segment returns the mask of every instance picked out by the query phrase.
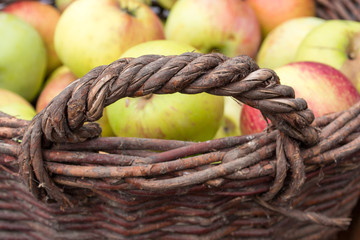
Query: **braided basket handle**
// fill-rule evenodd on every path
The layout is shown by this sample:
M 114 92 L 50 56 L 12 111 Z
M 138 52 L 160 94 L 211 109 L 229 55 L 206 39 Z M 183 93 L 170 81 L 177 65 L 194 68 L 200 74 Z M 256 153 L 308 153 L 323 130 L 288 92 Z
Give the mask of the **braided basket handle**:
M 124 97 L 137 97 L 152 94 L 168 94 L 177 92 L 191 94 L 205 92 L 216 95 L 227 96 L 232 96 L 242 102 L 258 109 L 262 112 L 263 116 L 271 120 L 272 124 L 285 136 L 307 145 L 317 144 L 318 138 L 318 131 L 310 125 L 314 119 L 313 113 L 308 109 L 305 101 L 296 97 L 291 87 L 281 85 L 278 76 L 271 69 L 260 69 L 254 61 L 248 56 L 241 56 L 230 58 L 218 53 L 204 54 L 191 52 L 176 56 L 145 55 L 137 58 L 126 58 L 115 61 L 111 64 L 97 67 L 81 78 L 73 82 L 55 98 L 31 121 L 23 137 L 18 157 L 20 165 L 20 174 L 33 193 L 38 197 L 45 192 L 52 198 L 67 205 L 72 205 L 70 201 L 53 182 L 44 168 L 41 149 L 44 144 L 51 143 L 69 143 L 80 142 L 99 136 L 102 130 L 96 123 L 83 124 L 98 120 L 102 115 L 104 107 Z M 47 191 L 39 191 L 39 186 Z M 236 157 L 233 152 L 229 156 Z

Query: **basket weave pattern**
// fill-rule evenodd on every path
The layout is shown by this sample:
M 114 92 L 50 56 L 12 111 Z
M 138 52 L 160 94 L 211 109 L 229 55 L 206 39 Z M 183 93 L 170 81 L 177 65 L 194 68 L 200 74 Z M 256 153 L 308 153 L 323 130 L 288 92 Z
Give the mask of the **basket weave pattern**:
M 216 239 L 229 237 L 298 239 L 328 235 L 349 224 L 348 216 L 355 204 L 359 195 L 358 174 L 358 152 L 360 147 L 358 134 L 360 103 L 346 111 L 314 119 L 304 100 L 295 98 L 293 89 L 279 84 L 279 79 L 273 71 L 268 69 L 259 69 L 252 59 L 246 56 L 228 58 L 220 54 L 210 54 L 187 53 L 179 56 L 144 56 L 134 59 L 121 59 L 109 65 L 96 68 L 69 86 L 29 123 L 5 115 L 1 117 L 2 126 L 7 127 L 0 133 L 9 140 L 1 142 L 4 187 L 10 190 L 5 192 L 5 199 L 14 198 L 12 202 L 4 201 L 8 215 L 17 220 L 13 225 L 5 221 L 3 228 L 29 227 L 32 234 L 40 234 L 36 230 L 48 225 L 42 232 L 45 237 L 56 236 L 63 238 L 119 238 L 130 236 L 141 239 L 161 237 L 168 239 L 187 239 L 200 235 L 207 239 Z M 233 137 L 197 143 L 168 140 L 125 138 L 96 138 L 101 131 L 95 123 L 83 124 L 100 118 L 104 107 L 122 97 L 172 93 L 173 91 L 194 94 L 201 92 L 232 96 L 245 103 L 260 109 L 273 125 L 265 132 L 250 136 Z M 19 178 L 24 180 L 33 195 L 51 205 L 35 201 L 18 182 Z M 29 210 L 19 216 L 11 213 L 13 208 Z M 13 140 L 22 135 L 21 144 Z M 19 225 L 19 220 L 32 222 Z
M 118 60 L 108 65 L 97 67 L 70 85 L 30 122 L 16 119 L 0 112 L 0 189 L 5 190 L 0 192 L 0 236 L 4 239 L 331 239 L 338 231 L 347 227 L 350 221 L 349 216 L 357 201 L 360 193 L 360 102 L 344 112 L 333 113 L 315 119 L 305 100 L 295 98 L 293 88 L 281 85 L 277 76 L 272 70 L 259 68 L 252 59 L 246 56 L 228 58 L 220 54 L 209 54 L 188 53 L 178 56 L 163 56 L 153 55 Z M 151 94 L 168 94 L 174 92 L 193 94 L 204 92 L 225 96 L 231 96 L 244 103 L 259 109 L 270 122 L 267 130 L 258 134 L 224 138 L 199 143 L 183 141 L 133 138 L 108 138 L 98 137 L 102 130 L 93 121 L 100 119 L 104 107 L 123 97 L 136 97 Z M 356 15 L 357 2 L 341 0 L 338 5 L 318 0 L 318 15 L 326 19 L 335 18 L 353 19 Z

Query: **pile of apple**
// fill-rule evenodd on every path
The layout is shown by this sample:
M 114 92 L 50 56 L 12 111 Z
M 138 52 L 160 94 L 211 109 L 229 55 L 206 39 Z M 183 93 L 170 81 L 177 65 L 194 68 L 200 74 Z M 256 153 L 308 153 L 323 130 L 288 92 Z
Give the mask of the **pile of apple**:
M 315 0 L 143 0 L 55 0 L 52 4 L 40 1 L 16 1 L 3 7 L 0 14 L 0 111 L 25 119 L 31 119 L 70 83 L 84 75 L 97 66 L 108 64 L 120 58 L 141 56 L 147 54 L 176 55 L 193 51 L 204 53 L 219 52 L 229 57 L 247 55 L 255 59 L 260 67 L 273 69 L 279 76 L 282 84 L 292 86 L 297 96 L 304 98 L 316 116 L 344 110 L 360 100 L 360 69 L 357 65 L 360 52 L 360 22 L 337 20 L 326 20 L 315 17 Z M 121 99 L 105 108 L 102 116 L 98 121 L 103 130 L 102 135 L 204 141 L 216 138 L 259 132 L 266 128 L 266 123 L 259 111 L 236 102 L 230 97 L 216 96 L 205 93 L 192 95 L 177 93 L 164 95 L 154 94 L 142 97 Z M 166 19 L 158 13 L 159 6 L 168 13 Z

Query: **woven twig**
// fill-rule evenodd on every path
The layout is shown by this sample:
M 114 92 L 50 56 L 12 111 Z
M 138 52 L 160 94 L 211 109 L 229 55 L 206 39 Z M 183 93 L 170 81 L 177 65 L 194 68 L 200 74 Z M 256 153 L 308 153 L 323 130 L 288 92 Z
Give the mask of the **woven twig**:
M 317 131 L 310 125 L 314 118 L 303 99 L 294 99 L 294 89 L 280 85 L 278 78 L 273 71 L 266 69 L 259 69 L 255 62 L 247 56 L 228 58 L 220 54 L 209 54 L 188 53 L 177 56 L 168 56 L 148 55 L 133 59 L 120 59 L 109 65 L 95 68 L 82 78 L 72 83 L 60 94 L 40 113 L 33 120 L 29 125 L 24 135 L 19 160 L 21 164 L 20 172 L 34 195 L 39 196 L 38 188 L 45 189 L 50 197 L 62 202 L 72 205 L 70 201 L 52 181 L 44 169 L 41 151 L 43 139 L 52 142 L 81 142 L 87 139 L 99 136 L 100 130 L 96 124 L 90 124 L 84 125 L 84 122 L 91 122 L 100 118 L 104 107 L 123 97 L 131 97 L 144 96 L 152 93 L 159 94 L 167 94 L 177 92 L 192 94 L 203 92 L 219 95 L 233 96 L 247 104 L 260 109 L 265 117 L 270 118 L 274 125 L 286 134 L 309 145 L 317 143 Z M 96 177 L 97 173 L 102 172 L 101 168 L 79 167 L 74 171 L 81 175 L 90 171 L 94 173 L 91 177 Z M 124 177 L 130 175 L 127 169 L 123 175 L 115 169 L 116 173 L 107 168 L 106 172 L 111 176 Z M 217 175 L 205 176 L 197 181 L 205 181 Z M 230 173 L 229 170 L 221 169 L 227 165 L 218 166 L 220 172 Z M 56 166 L 57 173 L 70 171 Z M 235 171 L 233 167 L 234 163 L 227 163 L 234 173 Z M 154 173 L 138 168 L 143 172 Z M 146 168 L 153 169 L 154 165 Z M 48 167 L 53 169 L 51 163 Z M 217 157 L 218 161 L 223 157 Z
M 130 194 L 149 196 L 168 196 L 199 192 L 209 188 L 223 188 L 229 191 L 214 190 L 213 196 L 234 197 L 260 197 L 258 202 L 261 207 L 299 221 L 310 221 L 322 225 L 341 227 L 348 225 L 348 218 L 331 217 L 318 213 L 318 209 L 329 209 L 332 205 L 321 206 L 325 198 L 321 198 L 312 206 L 319 206 L 311 211 L 291 210 L 287 208 L 294 201 L 301 205 L 302 199 L 313 191 L 305 181 L 321 181 L 322 174 L 332 174 L 336 168 L 330 164 L 359 152 L 359 119 L 360 103 L 343 112 L 331 114 L 315 120 L 303 99 L 296 99 L 291 88 L 280 85 L 277 77 L 273 71 L 259 68 L 250 58 L 243 56 L 230 59 L 220 54 L 207 54 L 188 53 L 178 56 L 145 56 L 135 59 L 121 59 L 109 65 L 98 67 L 70 85 L 30 122 L 18 120 L 0 113 L 1 138 L 10 139 L 0 142 L 1 165 L 4 171 L 16 176 L 17 168 L 33 194 L 38 198 L 46 200 L 50 197 L 65 205 L 76 206 L 95 193 L 102 198 L 129 205 L 135 204 L 134 199 L 126 200 L 115 191 L 124 191 Z M 122 97 L 135 97 L 150 94 L 163 94 L 181 92 L 191 94 L 202 92 L 220 95 L 228 95 L 260 109 L 273 125 L 265 132 L 253 135 L 217 139 L 199 143 L 171 140 L 131 138 L 97 138 L 100 128 L 95 124 L 83 124 L 100 118 L 104 107 Z M 124 230 L 123 234 L 141 234 L 161 227 L 181 231 L 170 222 L 165 221 L 136 231 Z M 233 225 L 213 232 L 211 238 L 225 236 L 230 231 L 235 236 L 251 236 L 256 233 L 249 231 L 235 231 Z M 351 190 L 347 188 L 342 192 L 335 192 L 326 198 L 340 197 Z M 351 207 L 359 192 L 355 192 L 344 205 Z M 256 231 L 257 237 L 275 233 L 270 229 L 266 232 Z M 318 228 L 311 228 L 301 236 L 313 235 Z M 345 162 L 348 169 L 356 168 L 356 163 Z M 250 179 L 231 183 L 230 179 Z M 211 223 L 206 231 L 219 226 Z M 232 191 L 243 186 L 243 192 Z M 329 166 L 319 170 L 320 165 Z M 335 210 L 328 211 L 332 217 Z M 80 191 L 71 191 L 74 187 Z M 257 224 L 251 220 L 248 224 Z M 341 185 L 335 184 L 335 189 Z

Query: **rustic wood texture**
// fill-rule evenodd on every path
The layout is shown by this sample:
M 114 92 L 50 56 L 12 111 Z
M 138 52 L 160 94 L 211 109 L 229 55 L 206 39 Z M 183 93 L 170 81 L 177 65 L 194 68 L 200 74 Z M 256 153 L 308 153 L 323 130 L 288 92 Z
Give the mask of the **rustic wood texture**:
M 293 89 L 282 85 L 273 70 L 260 68 L 247 55 L 230 58 L 215 53 L 209 54 L 187 53 L 179 56 L 148 55 L 137 58 L 120 59 L 108 65 L 99 66 L 70 85 L 31 121 L 20 120 L 0 112 L 0 207 L 0 236 L 4 239 L 245 239 L 333 239 L 339 231 L 349 226 L 351 213 L 358 200 L 360 192 L 360 103 L 342 112 L 333 113 L 315 119 L 305 100 L 296 98 Z M 94 121 L 100 118 L 104 107 L 123 97 L 137 97 L 152 94 L 169 94 L 174 92 L 193 94 L 204 92 L 217 95 L 231 96 L 244 103 L 259 109 L 270 122 L 266 131 L 254 135 L 230 137 L 202 142 L 136 138 L 100 137 L 101 129 Z M 317 16 L 327 19 L 359 19 L 359 2 L 351 0 L 328 1 L 317 0 Z

